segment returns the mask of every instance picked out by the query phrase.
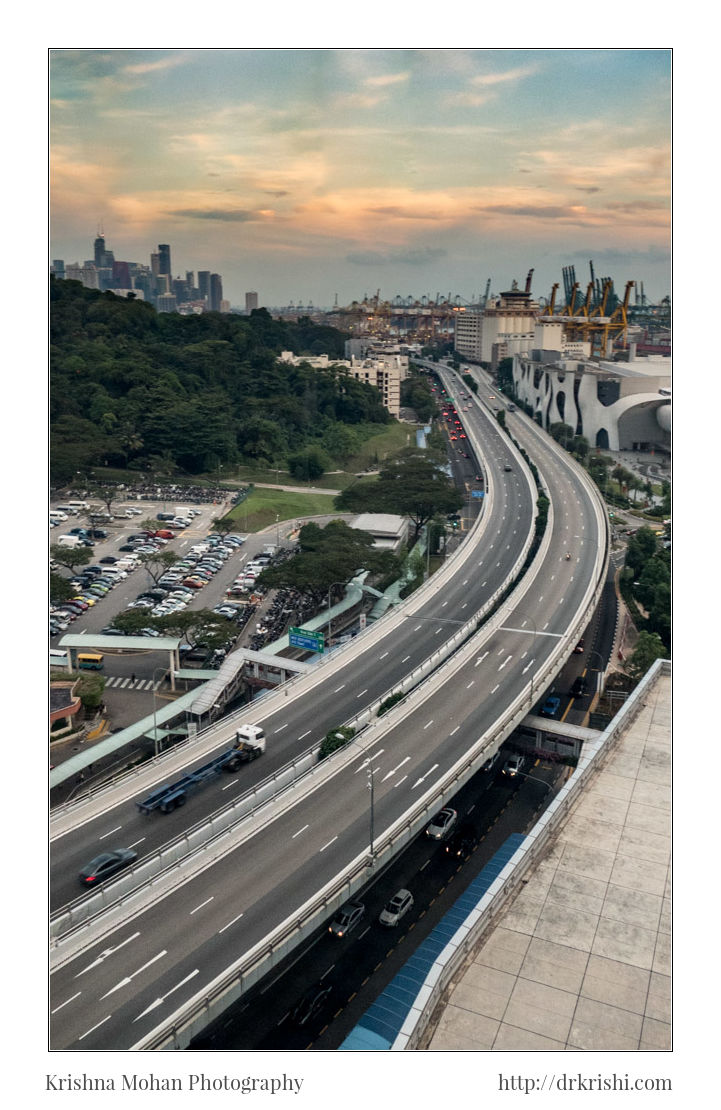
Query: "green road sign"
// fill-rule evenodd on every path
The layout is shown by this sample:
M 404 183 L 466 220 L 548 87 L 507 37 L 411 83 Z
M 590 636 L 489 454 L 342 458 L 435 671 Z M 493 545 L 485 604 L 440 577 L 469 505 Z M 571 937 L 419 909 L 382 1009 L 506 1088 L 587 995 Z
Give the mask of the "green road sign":
M 307 650 L 319 652 L 323 652 L 325 647 L 325 638 L 323 632 L 316 632 L 296 627 L 290 627 L 289 632 L 289 642 L 290 646 L 297 647 Z

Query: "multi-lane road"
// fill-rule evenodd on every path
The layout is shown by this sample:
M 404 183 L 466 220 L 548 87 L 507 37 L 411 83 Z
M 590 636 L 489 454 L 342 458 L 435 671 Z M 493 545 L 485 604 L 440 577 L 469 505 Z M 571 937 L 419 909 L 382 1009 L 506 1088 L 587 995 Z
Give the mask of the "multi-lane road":
M 431 796 L 450 771 L 529 688 L 531 678 L 565 642 L 604 560 L 605 526 L 594 498 L 555 446 L 526 420 L 510 417 L 509 424 L 539 468 L 553 508 L 542 569 L 520 600 L 507 603 L 501 617 L 448 681 L 435 686 L 432 697 L 416 702 L 368 751 L 340 765 L 333 776 L 249 840 L 77 956 L 59 964 L 51 976 L 51 1035 L 54 1048 L 128 1048 L 135 1045 L 297 911 L 310 897 L 368 848 L 367 760 L 371 756 L 375 790 L 375 826 L 379 837 L 425 795 Z M 480 405 L 464 416 L 488 458 L 489 509 L 477 538 L 469 539 L 452 575 L 411 614 L 407 613 L 387 636 L 359 643 L 344 667 L 328 668 L 327 677 L 306 693 L 300 683 L 290 699 L 269 701 L 261 719 L 269 738 L 269 754 L 243 772 L 247 786 L 256 767 L 263 778 L 276 758 L 280 763 L 368 704 L 425 657 L 498 589 L 516 560 L 532 521 L 534 496 L 526 472 L 508 440 Z M 174 823 L 191 824 L 221 801 L 221 784 L 170 817 L 141 821 L 131 801 L 114 807 L 54 840 L 52 858 L 54 902 L 59 905 L 73 895 L 78 866 L 105 846 L 136 844 L 141 853 L 179 830 Z

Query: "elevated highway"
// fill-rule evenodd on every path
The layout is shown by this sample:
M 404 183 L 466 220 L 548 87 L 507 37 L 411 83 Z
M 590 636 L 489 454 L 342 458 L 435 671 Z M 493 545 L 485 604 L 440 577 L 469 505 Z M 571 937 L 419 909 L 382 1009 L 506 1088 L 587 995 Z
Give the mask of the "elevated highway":
M 231 1001 L 312 927 L 373 872 L 368 859 L 368 769 L 373 772 L 377 859 L 401 847 L 528 712 L 543 686 L 562 666 L 596 600 L 606 565 L 606 520 L 600 503 L 570 460 L 524 418 L 513 418 L 512 432 L 526 442 L 551 497 L 552 509 L 544 542 L 530 574 L 483 629 L 425 685 L 341 755 L 309 791 L 298 791 L 298 802 L 215 861 L 193 872 L 182 886 L 80 944 L 57 950 L 52 978 L 51 1033 L 53 1048 L 159 1047 L 183 1041 L 189 1030 L 197 1032 L 209 996 Z M 518 511 L 531 487 L 507 438 L 491 426 L 487 438 L 499 454 L 487 464 L 500 514 L 488 513 L 481 535 L 469 537 L 454 573 L 417 611 L 399 614 L 391 639 L 367 645 L 346 667 L 385 677 L 389 659 L 399 656 L 396 639 L 411 643 L 448 634 L 448 624 L 491 587 L 490 571 L 507 575 L 517 556 Z M 56 841 L 59 847 L 78 834 L 88 857 L 87 828 L 104 837 L 116 826 L 125 843 L 130 843 L 132 798 L 93 815 Z M 337 702 L 346 683 L 331 669 L 305 698 L 331 707 L 338 723 Z M 293 725 L 296 741 L 303 732 L 290 699 L 286 710 L 261 716 L 271 738 Z M 477 405 L 479 429 L 488 420 Z M 504 458 L 514 467 L 507 475 Z M 359 698 L 356 681 L 350 693 Z

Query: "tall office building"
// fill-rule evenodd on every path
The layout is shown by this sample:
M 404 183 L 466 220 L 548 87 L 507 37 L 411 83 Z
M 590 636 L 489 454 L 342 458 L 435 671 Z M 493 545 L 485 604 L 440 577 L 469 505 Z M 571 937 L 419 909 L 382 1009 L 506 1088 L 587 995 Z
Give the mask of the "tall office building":
M 170 247 L 168 244 L 158 244 L 159 264 L 159 273 L 168 275 L 172 274 L 171 264 Z
M 258 308 L 258 296 L 257 292 L 245 292 L 245 311 L 247 315 Z
M 104 266 L 105 240 L 103 236 L 99 234 L 94 241 L 94 262 L 96 267 L 100 268 Z
M 223 298 L 222 287 L 222 280 L 220 274 L 210 274 L 210 286 L 209 307 L 211 311 L 220 312 L 221 302 Z
M 132 287 L 130 276 L 130 270 L 128 262 L 115 260 L 112 266 L 112 288 L 131 289 Z
M 64 260 L 60 259 L 54 259 L 52 265 L 52 271 L 57 279 L 65 279 L 65 267 Z
M 198 271 L 198 284 L 199 296 L 209 301 L 210 299 L 210 271 Z

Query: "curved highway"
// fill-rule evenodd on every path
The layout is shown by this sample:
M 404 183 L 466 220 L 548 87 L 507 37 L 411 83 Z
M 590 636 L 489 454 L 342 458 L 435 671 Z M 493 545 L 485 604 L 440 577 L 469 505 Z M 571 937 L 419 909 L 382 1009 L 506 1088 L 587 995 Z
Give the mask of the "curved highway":
M 371 705 L 427 659 L 500 589 L 531 531 L 535 514 L 535 490 L 522 470 L 508 440 L 484 408 L 476 406 L 464 414 L 469 435 L 475 435 L 488 462 L 487 482 L 491 495 L 475 541 L 469 539 L 454 560 L 454 573 L 440 586 L 441 572 L 435 574 L 423 599 L 410 599 L 411 620 L 391 614 L 347 647 L 341 657 L 318 668 L 318 673 L 294 683 L 287 697 L 275 695 L 243 713 L 246 719 L 261 718 L 269 740 L 265 756 L 233 776 L 233 793 L 242 793 L 321 740 L 328 730 L 356 716 L 366 705 Z M 137 811 L 133 797 L 119 805 L 112 794 L 100 815 L 92 816 L 99 806 L 74 807 L 66 821 L 59 813 L 51 820 L 51 910 L 55 912 L 81 893 L 77 875 L 86 862 L 109 847 L 134 846 L 140 856 L 146 855 L 225 804 L 229 799 L 226 775 L 190 796 L 186 807 L 166 816 L 143 817 Z M 161 784 L 177 773 L 178 757 L 171 752 L 158 768 L 144 774 L 135 796 L 139 799 L 150 793 L 152 781 Z M 220 722 L 213 734 L 217 737 L 213 751 L 196 757 L 187 767 L 199 766 L 227 747 L 237 724 Z M 512 465 L 512 472 L 504 472 L 503 465 Z
M 211 982 L 295 913 L 317 891 L 368 850 L 368 756 L 374 772 L 375 828 L 378 839 L 426 794 L 429 798 L 480 737 L 493 734 L 494 724 L 527 694 L 531 677 L 562 651 L 573 650 L 567 634 L 599 573 L 605 552 L 605 526 L 598 507 L 566 456 L 524 417 L 508 420 L 513 433 L 534 445 L 528 451 L 540 469 L 553 506 L 542 565 L 531 584 L 516 591 L 488 632 L 480 632 L 448 682 L 434 682 L 431 696 L 411 698 L 393 727 L 381 732 L 371 748 L 342 763 L 332 776 L 240 846 L 58 968 L 51 975 L 51 1047 L 71 1049 L 136 1047 L 194 996 L 202 996 Z M 391 642 L 405 641 L 405 653 L 427 627 L 431 635 L 442 635 L 443 620 L 461 619 L 457 610 L 489 588 L 491 570 L 502 571 L 513 561 L 514 533 L 529 489 L 515 458 L 509 474 L 501 469 L 510 452 L 508 439 L 498 433 L 495 442 L 501 464 L 495 496 L 500 515 L 490 514 L 481 545 L 469 540 L 469 554 L 453 579 L 403 623 Z M 386 688 L 390 685 L 385 666 L 397 650 L 380 660 L 390 645 L 384 642 L 365 653 L 366 673 L 380 671 Z M 313 719 L 322 697 L 338 722 L 339 681 L 313 691 Z M 128 813 L 117 808 L 92 822 L 95 837 L 123 822 Z M 289 705 L 286 727 L 293 725 L 295 740 L 304 730 Z M 284 719 L 262 716 L 271 740 Z M 118 833 L 126 844 L 131 838 L 124 826 Z M 154 826 L 146 822 L 141 826 L 145 835 Z

